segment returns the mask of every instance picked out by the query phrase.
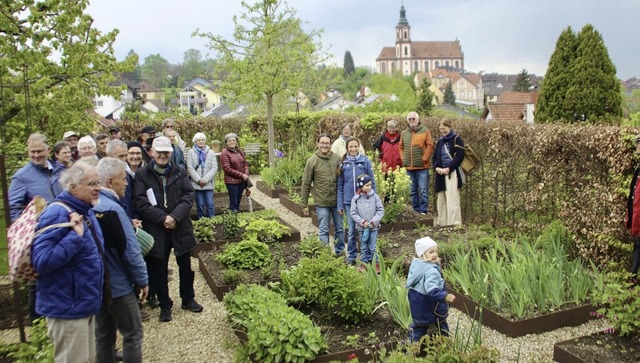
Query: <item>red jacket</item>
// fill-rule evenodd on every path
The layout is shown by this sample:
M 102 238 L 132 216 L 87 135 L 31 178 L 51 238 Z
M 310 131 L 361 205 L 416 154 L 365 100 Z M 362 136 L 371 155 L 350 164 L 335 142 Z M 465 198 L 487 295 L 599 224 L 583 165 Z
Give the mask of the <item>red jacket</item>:
M 380 137 L 374 144 L 374 146 L 379 152 L 381 162 L 384 163 L 383 170 L 386 173 L 388 169 L 394 170 L 398 167 L 402 166 L 399 144 L 400 140 L 400 133 L 398 132 L 390 135 L 388 131 L 383 134 Z
M 225 184 L 239 184 L 243 182 L 242 174 L 249 175 L 249 168 L 244 153 L 236 147 L 235 151 L 228 148 L 224 148 L 220 155 L 220 159 L 224 175 L 224 180 Z

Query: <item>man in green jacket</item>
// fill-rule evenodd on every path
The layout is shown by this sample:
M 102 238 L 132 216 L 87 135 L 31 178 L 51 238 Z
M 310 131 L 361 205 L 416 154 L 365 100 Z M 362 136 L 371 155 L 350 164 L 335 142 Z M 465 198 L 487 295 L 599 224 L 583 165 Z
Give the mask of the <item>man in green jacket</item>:
M 402 131 L 400 141 L 400 154 L 403 165 L 411 179 L 411 189 L 410 191 L 412 206 L 415 211 L 422 214 L 426 214 L 428 210 L 428 192 L 429 170 L 431 166 L 431 159 L 434 148 L 434 145 L 431 133 L 425 126 L 420 123 L 419 116 L 416 112 L 410 112 L 407 116 L 408 128 Z
M 318 138 L 317 151 L 306 162 L 303 175 L 301 195 L 303 211 L 303 215 L 308 216 L 309 212 L 308 207 L 308 201 L 312 183 L 313 185 L 313 195 L 315 202 L 318 219 L 319 233 L 319 239 L 325 244 L 329 244 L 329 234 L 330 218 L 333 219 L 335 233 L 333 239 L 338 241 L 333 250 L 338 254 L 344 250 L 344 236 L 343 217 L 338 213 L 337 200 L 337 172 L 340 162 L 340 157 L 331 151 L 331 137 L 326 134 L 321 134 Z

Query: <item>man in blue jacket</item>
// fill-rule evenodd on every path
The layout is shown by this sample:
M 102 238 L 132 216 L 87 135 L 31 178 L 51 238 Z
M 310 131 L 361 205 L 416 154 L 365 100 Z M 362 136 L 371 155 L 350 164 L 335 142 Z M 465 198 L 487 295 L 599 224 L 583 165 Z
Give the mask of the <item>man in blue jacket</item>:
M 101 185 L 99 204 L 93 208 L 104 235 L 105 253 L 105 260 L 109 274 L 112 303 L 103 305 L 96 317 L 96 346 L 97 362 L 114 362 L 115 356 L 116 329 L 123 335 L 123 361 L 128 362 L 141 362 L 143 331 L 136 290 L 140 290 L 144 301 L 148 292 L 148 280 L 146 266 L 130 219 L 127 215 L 120 200 L 124 196 L 127 185 L 126 163 L 111 157 L 105 157 L 100 160 L 97 167 Z
M 104 299 L 108 301 L 110 291 L 106 288 L 104 266 L 101 254 L 103 246 L 102 232 L 92 210 L 93 204 L 98 202 L 100 190 L 99 178 L 95 168 L 85 163 L 77 163 L 61 174 L 60 182 L 65 190 L 54 200 L 62 204 L 55 203 L 47 207 L 41 215 L 36 230 L 48 225 L 69 222 L 75 223 L 74 227 L 49 229 L 35 238 L 32 249 L 32 263 L 38 274 L 36 312 L 46 318 L 48 334 L 54 346 L 55 362 L 93 362 L 95 358 L 95 314 L 99 311 Z

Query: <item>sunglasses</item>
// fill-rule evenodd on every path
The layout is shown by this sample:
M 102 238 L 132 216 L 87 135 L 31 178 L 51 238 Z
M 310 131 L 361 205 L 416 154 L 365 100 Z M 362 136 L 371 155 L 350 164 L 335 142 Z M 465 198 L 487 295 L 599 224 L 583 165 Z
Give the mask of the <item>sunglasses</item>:
M 166 125 L 165 128 L 173 128 L 173 125 Z

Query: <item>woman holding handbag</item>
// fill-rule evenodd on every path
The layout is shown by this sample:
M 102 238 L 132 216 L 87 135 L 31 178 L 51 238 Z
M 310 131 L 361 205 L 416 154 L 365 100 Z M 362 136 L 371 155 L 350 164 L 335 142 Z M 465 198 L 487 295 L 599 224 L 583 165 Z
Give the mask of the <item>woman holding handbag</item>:
M 461 137 L 453 131 L 451 121 L 447 120 L 442 120 L 439 126 L 439 131 L 441 136 L 438 140 L 435 148 L 432 163 L 435 170 L 435 190 L 437 194 L 437 206 L 438 216 L 435 223 L 440 226 L 461 225 L 461 218 L 460 197 L 459 190 L 465 183 L 463 170 L 460 166 L 464 157 L 464 143 Z

